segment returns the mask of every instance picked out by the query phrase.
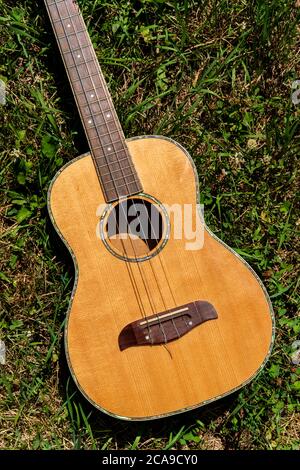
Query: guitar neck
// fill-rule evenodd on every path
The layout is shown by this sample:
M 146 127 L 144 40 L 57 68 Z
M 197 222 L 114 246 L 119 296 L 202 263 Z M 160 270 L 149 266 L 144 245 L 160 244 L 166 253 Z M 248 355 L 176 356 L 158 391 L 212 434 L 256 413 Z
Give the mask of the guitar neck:
M 77 5 L 74 0 L 44 0 L 65 66 L 89 145 L 95 168 L 107 202 L 116 200 L 123 196 L 131 195 L 141 191 L 142 187 L 130 156 L 124 135 L 90 38 L 85 23 Z

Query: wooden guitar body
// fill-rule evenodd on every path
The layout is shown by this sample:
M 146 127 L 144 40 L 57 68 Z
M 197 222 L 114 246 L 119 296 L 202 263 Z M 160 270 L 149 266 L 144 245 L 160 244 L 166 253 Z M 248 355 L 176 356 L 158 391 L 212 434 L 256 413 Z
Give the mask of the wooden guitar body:
M 120 418 L 138 420 L 163 417 L 197 407 L 222 397 L 243 386 L 257 374 L 269 355 L 273 340 L 273 317 L 272 308 L 264 287 L 250 267 L 237 255 L 211 233 L 198 216 L 204 232 L 204 244 L 200 250 L 186 250 L 186 239 L 174 239 L 171 223 L 169 239 L 157 254 L 139 262 L 126 262 L 108 249 L 99 235 L 99 225 L 105 201 L 91 156 L 87 154 L 75 160 L 63 168 L 54 179 L 49 192 L 49 211 L 55 227 L 72 253 L 76 269 L 76 280 L 66 324 L 65 339 L 67 357 L 71 372 L 80 390 L 96 407 L 107 413 Z M 163 204 L 192 204 L 195 210 L 198 199 L 198 181 L 192 162 L 186 151 L 172 140 L 159 137 L 144 137 L 126 141 L 145 193 L 152 196 Z M 217 313 L 217 318 L 199 325 L 183 336 L 166 344 L 133 346 L 120 351 L 119 334 L 125 326 L 141 318 L 140 308 L 134 287 L 137 287 L 147 316 L 199 300 L 211 303 Z M 144 281 L 151 293 L 151 304 Z

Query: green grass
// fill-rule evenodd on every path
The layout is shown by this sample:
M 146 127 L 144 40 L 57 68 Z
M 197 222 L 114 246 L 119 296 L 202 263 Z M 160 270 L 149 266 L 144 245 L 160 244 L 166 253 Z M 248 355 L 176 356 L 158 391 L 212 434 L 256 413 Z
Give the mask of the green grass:
M 47 214 L 46 197 L 50 180 L 62 165 L 88 149 L 64 71 L 58 59 L 54 38 L 41 0 L 0 0 L 0 78 L 7 83 L 7 105 L 0 106 L 1 124 L 0 138 L 1 162 L 1 301 L 0 336 L 7 346 L 7 363 L 0 367 L 0 447 L 11 449 L 91 449 L 299 449 L 300 412 L 299 408 L 300 368 L 291 364 L 292 343 L 300 336 L 300 321 L 297 315 L 297 229 L 299 222 L 297 210 L 297 180 L 300 143 L 300 108 L 291 103 L 291 82 L 300 78 L 299 29 L 300 11 L 294 0 L 144 1 L 79 0 L 126 135 L 161 134 L 177 139 L 191 153 L 199 173 L 201 196 L 208 226 L 248 261 L 264 281 L 273 302 L 277 325 L 275 345 L 271 359 L 259 378 L 239 392 L 210 406 L 177 417 L 142 424 L 121 422 L 97 412 L 82 397 L 71 380 L 65 361 L 63 346 L 63 325 L 74 278 L 71 260 L 55 235 Z

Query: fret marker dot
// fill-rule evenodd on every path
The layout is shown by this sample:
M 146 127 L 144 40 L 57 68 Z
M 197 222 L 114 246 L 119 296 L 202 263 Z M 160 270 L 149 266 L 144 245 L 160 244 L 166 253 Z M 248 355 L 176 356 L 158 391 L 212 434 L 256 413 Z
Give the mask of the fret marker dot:
M 70 28 L 71 26 L 71 24 L 67 24 L 67 27 Z
M 79 54 L 78 53 L 77 58 L 81 58 L 81 55 Z
M 107 118 L 110 118 L 111 116 L 110 112 L 109 114 L 108 112 L 106 115 Z
M 91 118 L 89 121 L 88 119 L 88 123 L 91 124 L 92 122 Z
M 93 94 L 91 94 L 90 97 L 92 98 L 96 95 Z
M 107 150 L 110 151 L 113 149 L 110 147 L 108 147 Z

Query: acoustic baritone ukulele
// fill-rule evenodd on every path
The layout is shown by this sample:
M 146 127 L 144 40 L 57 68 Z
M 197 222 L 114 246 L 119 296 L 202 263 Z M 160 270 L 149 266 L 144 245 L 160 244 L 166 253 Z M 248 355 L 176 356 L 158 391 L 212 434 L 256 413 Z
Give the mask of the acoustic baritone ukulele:
M 68 163 L 55 177 L 49 190 L 49 212 L 55 227 L 72 254 L 76 270 L 76 279 L 66 323 L 65 346 L 68 363 L 75 382 L 82 393 L 95 407 L 115 417 L 131 420 L 143 420 L 163 417 L 195 408 L 225 396 L 248 383 L 264 365 L 270 353 L 274 335 L 274 321 L 271 303 L 262 283 L 247 263 L 209 231 L 197 209 L 198 179 L 192 160 L 186 150 L 171 139 L 158 136 L 146 136 L 125 140 L 122 130 L 84 22 L 77 5 L 73 0 L 44 0 L 47 8 L 89 144 L 90 152 Z M 166 208 L 175 205 L 182 207 L 189 204 L 203 233 L 203 247 L 196 250 L 187 249 L 187 236 L 175 237 L 174 222 Z M 154 231 L 151 220 L 156 220 Z

